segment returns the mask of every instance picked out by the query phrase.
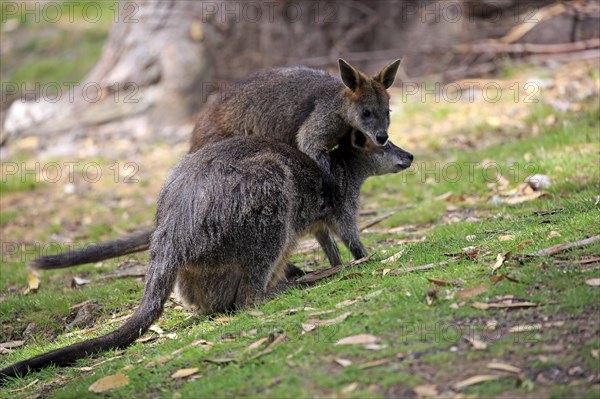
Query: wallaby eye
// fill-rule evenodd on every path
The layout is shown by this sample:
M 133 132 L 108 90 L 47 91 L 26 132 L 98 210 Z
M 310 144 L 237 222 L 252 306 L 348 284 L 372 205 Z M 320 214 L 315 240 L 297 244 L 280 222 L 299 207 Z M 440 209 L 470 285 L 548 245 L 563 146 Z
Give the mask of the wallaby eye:
M 363 117 L 367 118 L 371 116 L 371 111 L 368 109 L 363 109 L 362 114 Z

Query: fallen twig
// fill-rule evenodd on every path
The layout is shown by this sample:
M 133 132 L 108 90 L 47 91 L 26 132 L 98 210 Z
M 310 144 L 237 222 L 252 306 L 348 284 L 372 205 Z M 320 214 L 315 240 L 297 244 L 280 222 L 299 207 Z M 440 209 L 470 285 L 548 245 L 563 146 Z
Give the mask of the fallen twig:
M 600 241 L 600 235 L 595 236 L 591 237 L 578 241 L 558 244 L 529 254 L 524 254 L 514 255 L 518 258 L 523 258 L 540 257 L 552 255 L 565 250 L 573 248 L 581 247 L 593 244 Z
M 461 257 L 457 256 L 449 260 L 434 263 L 408 268 L 399 268 L 391 270 L 386 274 L 391 275 L 398 275 L 418 271 L 429 270 L 437 267 L 444 266 L 457 261 Z
M 387 219 L 396 213 L 397 213 L 397 211 L 393 211 L 385 214 L 381 216 L 368 220 L 359 226 L 359 231 L 362 231 L 379 223 Z
M 355 266 L 368 261 L 372 258 L 374 254 L 368 256 L 357 260 L 354 260 L 346 264 L 334 266 L 324 269 L 314 271 L 310 272 L 299 278 L 295 280 L 290 282 L 291 285 L 307 285 L 315 283 L 315 282 L 333 275 L 344 269 Z
M 591 39 L 568 43 L 548 44 L 524 43 L 509 44 L 499 43 L 480 43 L 461 45 L 455 47 L 456 51 L 462 53 L 489 53 L 496 54 L 500 53 L 517 54 L 531 53 L 532 54 L 548 54 L 565 53 L 584 50 L 593 49 L 600 47 L 600 38 Z
M 600 263 L 600 257 L 598 256 L 593 256 L 589 257 L 582 257 L 581 259 L 573 260 L 564 260 L 560 259 L 553 261 L 558 265 L 565 265 L 569 264 L 578 265 L 586 265 L 591 264 Z

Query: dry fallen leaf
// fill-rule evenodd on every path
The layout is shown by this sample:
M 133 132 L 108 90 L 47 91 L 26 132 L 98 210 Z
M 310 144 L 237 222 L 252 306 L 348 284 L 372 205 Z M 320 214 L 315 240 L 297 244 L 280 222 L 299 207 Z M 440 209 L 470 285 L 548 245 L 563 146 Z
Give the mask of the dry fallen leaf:
M 162 336 L 164 334 L 164 330 L 160 327 L 157 325 L 152 325 L 147 329 L 150 331 L 152 331 Z
M 322 315 L 329 314 L 336 312 L 336 310 L 335 309 L 332 309 L 328 310 L 323 310 L 309 313 L 308 316 L 312 317 L 314 316 L 318 316 Z
M 478 375 L 474 376 L 459 382 L 453 385 L 453 389 L 457 390 L 461 390 L 467 387 L 484 382 L 489 381 L 495 380 L 500 378 L 500 376 L 496 375 Z
M 502 266 L 506 258 L 506 254 L 503 254 L 505 255 L 499 253 L 497 256 L 495 264 L 492 267 L 492 273 L 493 273 Z
M 513 235 L 502 235 L 498 237 L 500 242 L 505 241 L 513 241 L 517 238 Z
M 402 250 L 387 258 L 379 262 L 386 264 L 392 264 L 395 262 L 404 254 L 405 250 L 404 247 Z
M 34 271 L 28 273 L 28 285 L 24 292 L 25 294 L 32 293 L 36 292 L 39 289 L 40 285 L 40 281 L 39 274 L 38 272 L 34 270 Z
M 23 340 L 14 340 L 16 341 L 12 341 L 1 343 L 0 344 L 0 348 L 3 348 L 8 349 L 17 347 L 21 346 L 26 342 Z
M 267 336 L 268 337 L 264 337 L 253 343 L 249 345 L 247 349 L 256 349 L 262 345 L 263 343 L 267 341 L 269 337 Z
M 387 345 L 382 345 L 375 343 L 370 344 L 364 345 L 365 349 L 375 351 L 380 350 L 387 347 Z
M 376 343 L 378 342 L 378 337 L 368 334 L 358 334 L 360 335 L 351 336 L 343 338 L 337 341 L 334 345 L 364 345 Z
M 452 286 L 456 285 L 456 283 L 438 279 L 432 278 L 427 277 L 427 280 L 437 286 L 443 287 L 444 286 Z
M 251 316 L 256 317 L 263 317 L 265 314 L 263 312 L 256 310 L 248 310 L 246 313 Z
M 74 276 L 71 283 L 71 287 L 73 287 L 82 286 L 90 283 L 92 281 L 90 280 L 76 276 Z
M 352 365 L 352 361 L 348 359 L 340 358 L 334 358 L 333 361 L 343 367 L 347 367 L 351 365 Z
M 464 238 L 469 242 L 474 242 L 476 238 L 476 236 L 474 235 L 469 235 Z
M 283 332 L 273 339 L 273 341 L 259 354 L 262 355 L 267 354 L 271 352 L 274 348 L 277 345 L 287 339 L 287 333 Z
M 426 291 L 425 300 L 427 304 L 428 305 L 432 305 L 436 299 L 437 297 L 438 291 L 435 289 L 430 289 Z
M 116 389 L 125 386 L 129 384 L 129 377 L 119 372 L 115 374 L 104 377 L 98 380 L 89 386 L 88 390 L 92 392 L 98 393 Z
M 596 349 L 592 349 L 591 352 L 592 357 L 596 359 L 600 359 L 600 350 Z
M 474 349 L 479 350 L 484 350 L 487 348 L 487 344 L 485 342 L 478 339 L 474 337 L 466 337 L 467 341 L 472 345 Z
M 437 397 L 439 394 L 438 390 L 436 386 L 437 385 L 429 384 L 425 384 L 423 385 L 415 386 L 414 391 L 417 395 L 418 396 L 424 398 L 433 397 Z
M 516 333 L 541 330 L 542 326 L 541 324 L 534 324 L 532 325 L 519 325 L 512 327 L 508 330 L 511 333 Z
M 171 378 L 176 379 L 178 379 L 188 377 L 195 374 L 199 372 L 199 368 L 187 368 L 183 369 L 180 369 L 171 375 Z
M 337 324 L 343 321 L 349 317 L 351 313 L 352 312 L 346 312 L 332 319 L 323 320 L 315 319 L 311 319 L 306 323 L 316 326 L 328 326 Z M 304 327 L 304 322 L 303 325 Z
M 533 200 L 545 195 L 545 193 L 541 191 L 536 191 L 531 193 L 520 196 L 512 197 L 505 200 L 505 204 L 506 203 L 510 205 L 514 205 Z
M 597 287 L 599 287 L 600 285 L 600 278 L 592 278 L 594 279 L 590 279 L 586 280 L 586 284 L 590 286 Z
M 474 258 L 478 256 L 481 253 L 482 249 L 475 246 L 468 246 L 463 248 L 462 248 L 460 253 L 456 254 L 457 255 L 466 255 L 470 257 L 470 258 Z
M 389 363 L 392 359 L 388 358 L 382 358 L 384 359 L 379 359 L 359 364 L 357 368 L 364 369 L 365 369 L 379 366 L 385 364 Z
M 154 367 L 154 366 L 163 364 L 172 359 L 172 356 L 170 355 L 163 355 L 165 356 L 161 356 L 155 360 L 148 362 L 145 366 L 146 370 L 147 369 Z
M 535 307 L 539 304 L 530 302 L 523 301 L 525 302 L 497 302 L 487 303 L 475 302 L 470 306 L 472 306 L 478 309 L 485 310 L 492 308 L 507 308 L 530 307 Z
M 561 237 L 561 234 L 557 231 L 556 231 L 553 230 L 549 232 L 547 236 L 547 239 L 549 239 L 557 237 Z
M 335 305 L 336 308 L 338 309 L 352 305 L 360 301 L 360 299 L 355 299 L 351 300 L 345 300 Z
M 358 382 L 354 382 L 344 387 L 341 391 L 341 393 L 350 393 L 354 391 L 358 386 L 359 385 Z
M 490 276 L 490 280 L 494 285 L 502 280 L 506 279 L 512 282 L 519 283 L 520 281 L 511 276 L 507 274 L 504 273 L 502 274 Z
M 316 329 L 316 325 L 309 323 L 303 323 L 301 324 L 303 331 L 304 332 L 308 332 L 312 331 Z
M 456 293 L 456 296 L 463 299 L 468 298 L 479 295 L 489 290 L 490 287 L 484 284 L 482 284 L 477 286 L 465 289 L 460 291 Z
M 517 367 L 508 364 L 496 362 L 491 362 L 487 364 L 487 368 L 494 370 L 507 371 L 505 372 L 515 373 L 517 374 L 521 372 L 521 369 Z
M 218 317 L 214 319 L 214 321 L 222 323 L 228 323 L 232 321 L 233 319 L 233 317 L 225 316 L 221 317 Z

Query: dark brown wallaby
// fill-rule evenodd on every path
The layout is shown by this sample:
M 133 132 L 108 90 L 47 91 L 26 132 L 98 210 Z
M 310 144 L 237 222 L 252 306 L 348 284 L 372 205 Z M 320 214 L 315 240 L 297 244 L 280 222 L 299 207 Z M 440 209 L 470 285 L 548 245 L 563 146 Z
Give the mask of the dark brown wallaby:
M 228 88 L 217 101 L 209 106 L 201 113 L 192 134 L 190 154 L 205 146 L 238 135 L 255 135 L 271 137 L 296 147 L 316 161 L 323 172 L 325 186 L 332 185 L 332 177 L 329 168 L 328 151 L 338 144 L 341 137 L 355 129 L 364 133 L 375 143 L 382 145 L 388 140 L 389 114 L 389 96 L 386 90 L 393 82 L 401 60 L 396 60 L 373 77 L 369 77 L 340 59 L 339 64 L 341 79 L 323 71 L 301 67 L 271 69 L 258 72 Z M 100 261 L 148 249 L 151 230 L 141 232 L 79 250 L 53 255 L 39 257 L 32 262 L 33 268 L 52 269 Z M 313 233 L 333 266 L 342 263 L 337 246 L 326 230 L 318 230 Z M 332 193 L 326 186 L 324 190 L 329 198 Z
M 310 158 L 296 149 L 273 139 L 237 137 L 210 145 L 184 158 L 167 179 L 159 196 L 156 217 L 156 227 L 151 238 L 149 267 L 141 304 L 132 316 L 119 329 L 106 335 L 62 348 L 22 361 L 0 370 L 0 379 L 6 379 L 51 365 L 63 366 L 71 364 L 76 360 L 104 350 L 127 347 L 142 335 L 161 314 L 165 302 L 173 289 L 188 307 L 205 314 L 234 310 L 261 302 L 285 280 L 284 272 L 286 261 L 299 236 L 325 225 L 342 240 L 356 258 L 367 254 L 359 239 L 357 225 L 360 187 L 368 176 L 397 172 L 410 166 L 413 156 L 390 142 L 376 147 L 361 133 L 354 131 L 330 155 L 336 202 L 330 205 L 320 193 L 322 182 L 321 170 Z

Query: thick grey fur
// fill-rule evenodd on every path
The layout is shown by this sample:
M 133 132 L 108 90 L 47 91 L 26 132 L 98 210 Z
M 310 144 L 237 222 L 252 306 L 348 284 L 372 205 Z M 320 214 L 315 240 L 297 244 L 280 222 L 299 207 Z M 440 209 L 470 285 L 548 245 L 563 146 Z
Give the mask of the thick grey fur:
M 272 139 L 237 137 L 208 146 L 184 158 L 171 174 L 159 195 L 155 230 L 151 238 L 149 267 L 141 304 L 132 316 L 119 329 L 106 335 L 62 348 L 22 361 L 0 370 L 1 381 L 52 365 L 63 366 L 71 364 L 76 360 L 104 350 L 126 347 L 135 341 L 160 317 L 165 302 L 174 288 L 187 306 L 201 313 L 208 314 L 237 309 L 262 302 L 285 283 L 284 271 L 287 258 L 301 235 L 327 225 L 357 258 L 368 254 L 359 239 L 357 224 L 360 188 L 368 176 L 397 172 L 411 165 L 412 155 L 389 142 L 383 147 L 372 146 L 361 133 L 353 132 L 330 154 L 336 202 L 330 205 L 319 193 L 322 183 L 321 170 L 310 158 L 292 147 Z

